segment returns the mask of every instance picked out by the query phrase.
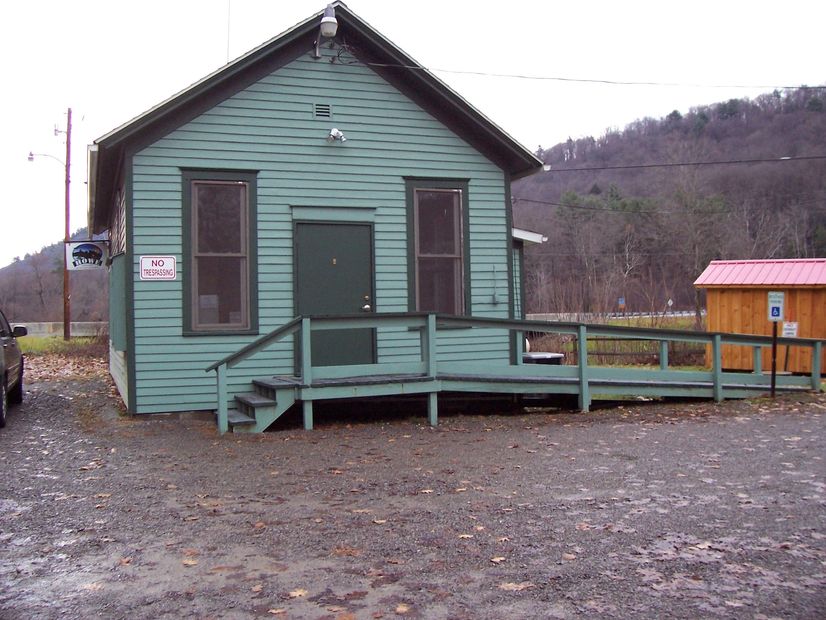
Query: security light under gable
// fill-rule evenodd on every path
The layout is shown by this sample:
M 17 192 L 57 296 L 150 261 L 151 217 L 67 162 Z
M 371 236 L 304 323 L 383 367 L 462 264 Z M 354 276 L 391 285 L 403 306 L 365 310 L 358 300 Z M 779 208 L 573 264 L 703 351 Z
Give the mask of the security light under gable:
M 324 11 L 320 24 L 320 31 L 314 45 L 314 58 L 321 58 L 320 47 L 323 39 L 330 39 L 336 36 L 337 33 L 338 23 L 335 16 L 335 10 L 332 4 L 328 4 Z
M 321 22 L 320 28 L 321 36 L 327 38 L 331 38 L 336 36 L 338 25 L 335 15 L 335 11 L 332 4 L 328 4 L 324 12 Z

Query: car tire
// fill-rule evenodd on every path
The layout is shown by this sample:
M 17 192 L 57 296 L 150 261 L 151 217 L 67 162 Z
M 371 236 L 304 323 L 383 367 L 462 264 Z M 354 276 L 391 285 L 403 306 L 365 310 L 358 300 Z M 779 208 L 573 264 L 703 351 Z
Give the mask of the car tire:
M 0 376 L 0 428 L 5 427 L 6 423 L 6 417 L 8 408 L 8 404 L 5 380 Z
M 23 381 L 24 363 L 22 359 L 21 360 L 20 367 L 18 376 L 18 380 L 15 386 L 8 394 L 8 403 L 13 404 L 20 404 L 23 399 Z

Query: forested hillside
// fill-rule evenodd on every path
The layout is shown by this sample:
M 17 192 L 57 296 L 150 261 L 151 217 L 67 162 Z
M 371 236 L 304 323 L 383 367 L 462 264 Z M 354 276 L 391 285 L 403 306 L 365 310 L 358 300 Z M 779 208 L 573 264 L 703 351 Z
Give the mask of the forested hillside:
M 529 312 L 615 311 L 622 297 L 628 310 L 662 311 L 670 297 L 678 308 L 696 308 L 703 302 L 691 285 L 711 259 L 810 257 L 826 256 L 826 90 L 802 88 L 695 108 L 683 115 L 675 111 L 662 118 L 637 120 L 621 131 L 610 131 L 598 138 L 571 140 L 537 152 L 550 169 L 514 183 L 513 194 L 516 225 L 547 234 L 549 242 L 527 250 L 527 301 Z M 767 161 L 702 165 L 677 165 L 689 162 L 745 162 L 751 160 Z
M 61 241 L 15 261 L 0 271 L 0 307 L 11 322 L 22 322 L 63 321 L 63 253 L 64 245 Z M 108 321 L 107 269 L 70 272 L 71 321 Z M 84 227 L 73 235 L 72 240 L 81 240 L 89 238 Z
M 700 308 L 702 301 L 691 285 L 710 260 L 718 258 L 766 258 L 826 256 L 826 90 L 802 88 L 694 108 L 684 115 L 675 111 L 662 118 L 638 120 L 622 130 L 566 142 L 537 152 L 550 169 L 514 183 L 512 191 L 516 225 L 546 234 L 550 241 L 527 250 L 527 307 L 530 312 L 602 312 L 618 310 L 618 298 L 624 298 L 628 311 L 662 311 L 671 298 L 675 308 Z M 56 243 L 0 269 L 0 305 L 14 321 L 59 321 L 62 317 L 62 243 Z M 75 272 L 71 275 L 72 320 L 107 320 L 106 270 Z M 743 162 L 686 165 L 692 162 Z M 74 238 L 87 237 L 83 229 Z

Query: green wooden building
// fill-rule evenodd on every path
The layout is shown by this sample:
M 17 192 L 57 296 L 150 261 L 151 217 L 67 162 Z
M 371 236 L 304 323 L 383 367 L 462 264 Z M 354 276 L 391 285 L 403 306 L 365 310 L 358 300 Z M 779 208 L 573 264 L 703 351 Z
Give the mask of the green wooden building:
M 205 368 L 301 315 L 428 312 L 498 319 L 521 318 L 521 245 L 536 239 L 512 227 L 510 181 L 538 170 L 542 162 L 340 2 L 335 2 L 336 35 L 324 37 L 318 28 L 324 13 L 313 16 L 96 141 L 89 149 L 90 230 L 110 235 L 110 369 L 120 392 L 132 414 L 216 409 L 216 382 Z M 419 333 L 401 324 L 360 329 L 329 330 L 312 338 L 312 359 L 315 366 L 407 363 L 419 359 Z M 509 363 L 519 354 L 517 336 L 506 329 L 477 333 L 467 329 L 440 330 L 436 347 L 440 360 Z M 300 350 L 293 336 L 238 364 L 227 381 L 226 400 L 246 390 L 256 377 L 294 373 Z

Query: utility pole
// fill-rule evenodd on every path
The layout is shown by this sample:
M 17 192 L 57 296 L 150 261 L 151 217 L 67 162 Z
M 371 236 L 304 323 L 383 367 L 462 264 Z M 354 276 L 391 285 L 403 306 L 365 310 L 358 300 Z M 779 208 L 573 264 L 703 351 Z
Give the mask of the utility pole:
M 65 219 L 63 261 L 63 331 L 64 340 L 68 341 L 71 337 L 70 283 L 67 252 L 67 245 L 70 241 L 70 185 L 72 113 L 72 108 L 67 108 L 67 123 L 65 131 L 58 129 L 57 125 L 54 126 L 54 135 L 58 136 L 61 132 L 66 134 L 66 155 L 65 162 L 50 154 L 29 152 L 28 157 L 29 162 L 34 161 L 36 156 L 45 156 L 62 164 L 65 168 Z
M 64 340 L 68 341 L 71 336 L 70 285 L 67 252 L 67 245 L 70 241 L 70 180 L 72 111 L 69 107 L 67 113 L 66 139 L 65 180 L 65 226 L 63 260 L 63 328 Z M 55 129 L 56 135 L 59 131 Z

